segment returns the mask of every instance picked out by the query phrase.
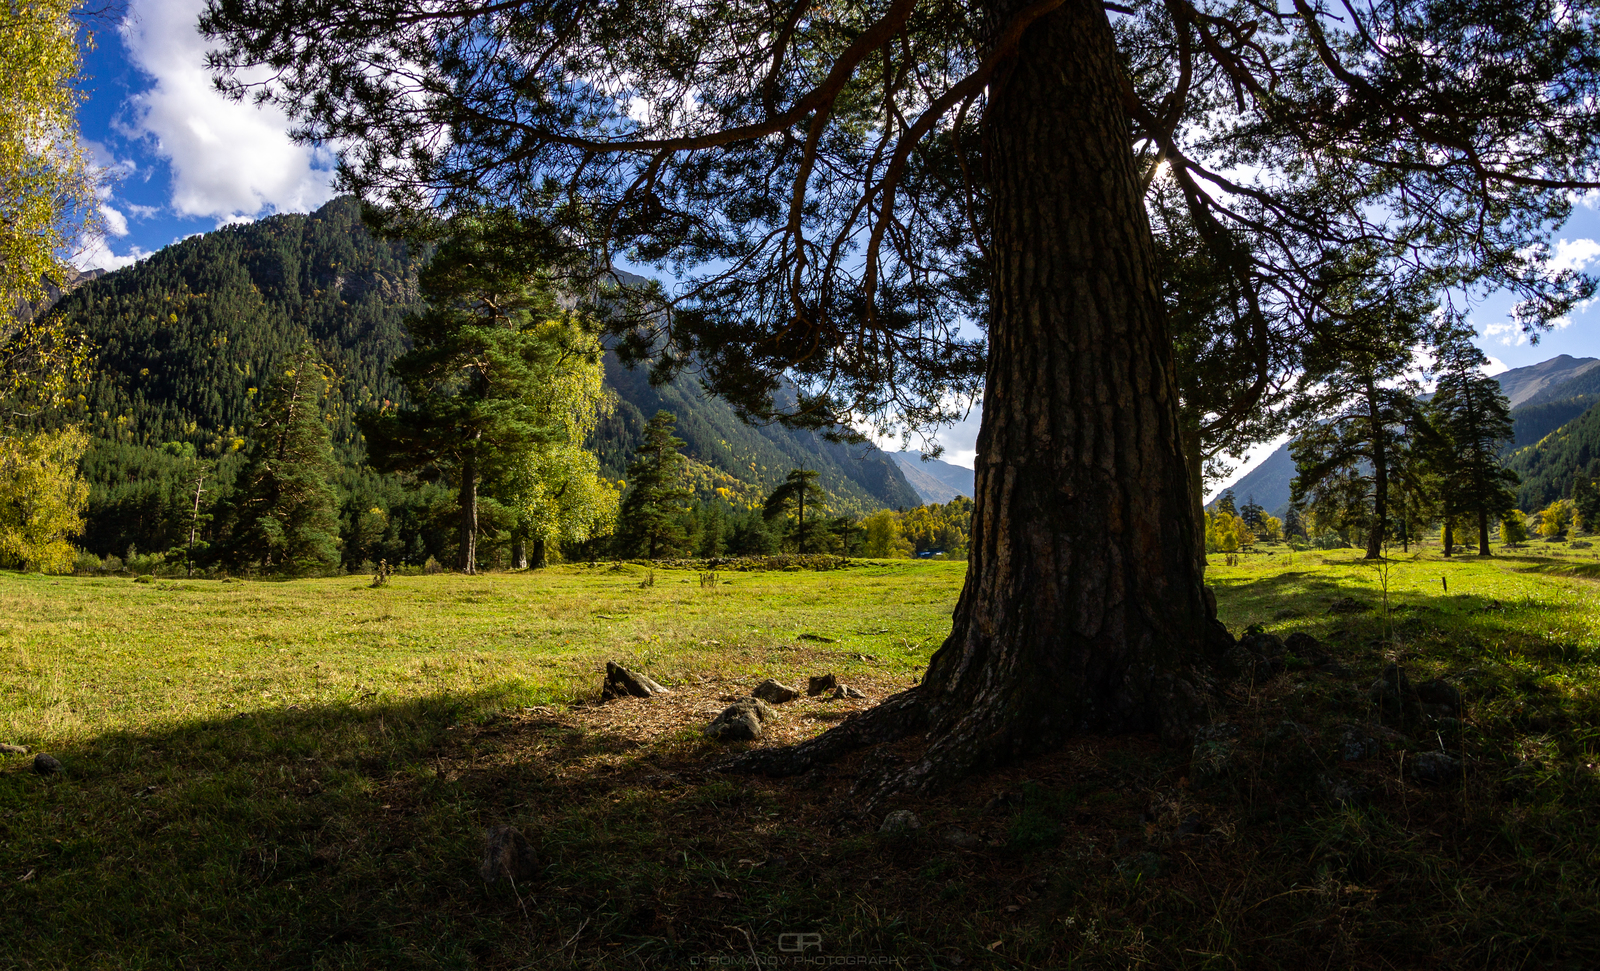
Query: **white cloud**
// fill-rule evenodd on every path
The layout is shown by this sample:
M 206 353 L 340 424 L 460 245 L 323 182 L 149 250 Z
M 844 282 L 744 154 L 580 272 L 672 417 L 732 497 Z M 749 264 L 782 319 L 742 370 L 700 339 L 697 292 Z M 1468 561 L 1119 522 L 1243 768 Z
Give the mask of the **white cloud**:
M 119 255 L 113 252 L 105 237 L 97 236 L 85 240 L 69 261 L 80 270 L 101 269 L 112 271 L 131 265 L 151 254 L 138 246 L 134 246 L 125 254 Z
M 204 64 L 207 43 L 194 28 L 203 5 L 202 0 L 134 0 L 121 30 L 132 62 L 153 80 L 153 87 L 131 98 L 134 114 L 131 134 L 153 138 L 157 152 L 169 161 L 172 172 L 172 207 L 178 215 L 232 218 L 240 214 L 311 210 L 332 198 L 332 152 L 293 143 L 287 135 L 288 119 L 280 110 L 230 102 L 215 90 Z
M 1491 355 L 1487 355 L 1488 359 L 1488 363 L 1482 367 L 1483 373 L 1487 376 L 1491 376 L 1499 374 L 1510 369 L 1508 365 L 1499 359 Z
M 1562 239 L 1557 242 L 1550 263 L 1553 270 L 1583 270 L 1600 255 L 1600 243 L 1593 239 L 1582 238 L 1572 241 Z
M 1600 210 L 1600 189 L 1590 189 L 1582 193 L 1570 192 L 1568 198 L 1576 205 L 1580 205 L 1590 209 Z
M 1504 346 L 1519 346 L 1527 343 L 1528 339 L 1526 334 L 1519 325 L 1512 323 L 1488 324 L 1484 329 L 1484 335 L 1489 338 L 1497 339 L 1496 342 Z
M 218 219 L 216 225 L 218 229 L 231 225 L 245 225 L 250 224 L 256 221 L 254 216 L 239 214 L 234 214 Z
M 123 208 L 136 219 L 146 219 L 157 215 L 160 211 L 159 207 L 141 205 L 129 202 L 123 202 Z
M 111 235 L 117 237 L 127 236 L 129 230 L 126 217 L 119 211 L 107 203 L 102 202 L 99 207 L 99 211 L 107 231 Z

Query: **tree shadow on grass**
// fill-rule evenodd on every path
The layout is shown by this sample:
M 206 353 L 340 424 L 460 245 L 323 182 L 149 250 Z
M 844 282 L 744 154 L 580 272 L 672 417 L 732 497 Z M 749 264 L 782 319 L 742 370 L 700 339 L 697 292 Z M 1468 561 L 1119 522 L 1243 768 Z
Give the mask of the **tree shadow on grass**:
M 871 853 L 833 867 L 828 878 L 784 860 L 815 853 L 816 822 L 831 809 L 826 786 L 720 777 L 704 770 L 722 750 L 690 728 L 660 731 L 647 739 L 594 727 L 584 716 L 595 708 L 529 709 L 505 706 L 515 692 L 491 690 L 394 702 L 253 711 L 150 733 L 113 732 L 55 751 L 66 771 L 44 779 L 14 756 L 0 770 L 0 910 L 18 917 L 0 941 L 0 965 L 261 968 L 426 968 L 611 966 L 688 966 L 703 956 L 749 953 L 748 933 L 771 954 L 780 933 L 811 933 L 824 924 L 857 955 L 899 955 L 917 965 L 928 950 L 912 929 L 883 914 L 838 907 L 836 878 L 868 883 Z M 486 827 L 516 825 L 536 850 L 537 873 L 487 886 L 479 875 Z M 605 711 L 628 717 L 632 699 Z
M 780 947 L 823 935 L 823 956 L 898 960 L 911 967 L 1035 967 L 1205 964 L 1204 955 L 1228 952 L 1239 966 L 1372 963 L 1373 955 L 1491 967 L 1512 943 L 1544 959 L 1595 954 L 1578 929 L 1597 914 L 1594 889 L 1576 876 L 1560 890 L 1561 926 L 1531 919 L 1529 895 L 1472 895 L 1482 879 L 1517 880 L 1550 861 L 1582 853 L 1589 818 L 1541 816 L 1527 840 L 1496 855 L 1483 849 L 1510 831 L 1488 768 L 1472 776 L 1471 799 L 1406 783 L 1401 747 L 1363 769 L 1390 788 L 1360 810 L 1327 803 L 1314 787 L 1291 789 L 1271 764 L 1335 767 L 1339 725 L 1371 717 L 1362 690 L 1384 659 L 1361 646 L 1386 629 L 1379 613 L 1326 615 L 1331 600 L 1372 594 L 1360 581 L 1291 573 L 1225 588 L 1223 617 L 1239 604 L 1312 602 L 1320 611 L 1274 629 L 1309 628 L 1334 639 L 1356 672 L 1342 679 L 1291 672 L 1222 716 L 1244 726 L 1251 767 L 1203 784 L 1182 752 L 1145 739 L 1091 739 L 1019 766 L 1003 767 L 914 806 L 921 830 L 895 836 L 838 823 L 858 761 L 800 780 L 729 779 L 706 770 L 720 751 L 687 725 L 643 733 L 608 728 L 590 714 L 645 719 L 651 702 L 629 701 L 603 709 L 525 709 L 512 689 L 205 717 L 161 732 L 109 732 L 57 752 L 66 773 L 41 779 L 14 756 L 0 767 L 0 910 L 13 918 L 0 941 L 0 963 L 46 967 L 449 968 L 682 967 L 785 957 Z M 1418 676 L 1480 668 L 1478 680 L 1463 680 L 1478 765 L 1574 713 L 1531 672 L 1536 642 L 1521 604 L 1490 610 L 1481 596 L 1411 594 L 1406 610 L 1444 633 L 1414 638 L 1407 661 Z M 477 873 L 486 826 L 516 825 L 535 849 L 536 873 L 486 887 Z M 1519 665 L 1448 653 L 1469 637 L 1519 645 Z M 1381 908 L 1339 888 L 1380 879 L 1387 881 Z M 890 765 L 911 753 L 891 749 L 860 756 Z M 1329 899 L 1304 891 L 1332 879 Z M 1573 754 L 1550 742 L 1551 765 Z M 1330 938 L 1325 911 L 1344 915 Z

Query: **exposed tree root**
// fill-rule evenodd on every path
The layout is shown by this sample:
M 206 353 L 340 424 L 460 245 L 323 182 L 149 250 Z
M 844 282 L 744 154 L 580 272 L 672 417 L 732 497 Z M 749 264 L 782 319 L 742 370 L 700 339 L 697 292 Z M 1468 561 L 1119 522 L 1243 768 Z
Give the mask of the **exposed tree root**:
M 872 708 L 815 738 L 795 746 L 754 750 L 717 765 L 719 771 L 783 777 L 801 774 L 860 749 L 896 741 L 926 729 L 925 709 L 918 686 L 894 695 Z

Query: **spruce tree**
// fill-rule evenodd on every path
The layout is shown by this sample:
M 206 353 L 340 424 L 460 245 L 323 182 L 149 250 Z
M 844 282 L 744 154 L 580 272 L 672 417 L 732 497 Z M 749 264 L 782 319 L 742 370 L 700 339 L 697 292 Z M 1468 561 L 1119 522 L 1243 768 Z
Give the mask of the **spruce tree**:
M 672 413 L 661 409 L 646 425 L 643 438 L 628 469 L 628 491 L 622 501 L 619 519 L 618 535 L 623 554 L 643 552 L 647 558 L 654 560 L 665 554 L 679 552 L 686 540 L 683 522 L 691 492 L 683 483 L 686 460 L 679 450 L 684 442 L 672 435 L 676 419 Z
M 413 346 L 390 367 L 403 383 L 410 403 L 393 411 L 366 414 L 360 421 L 375 466 L 382 471 L 407 471 L 456 483 L 458 509 L 458 568 L 469 575 L 476 572 L 480 485 L 533 446 L 560 437 L 562 430 L 539 395 L 562 348 L 542 324 L 557 313 L 549 287 L 529 268 L 518 242 L 524 226 L 502 210 L 456 216 L 446 227 L 448 234 L 419 280 L 428 308 L 406 319 Z
M 1439 380 L 1437 390 L 1429 405 L 1432 421 L 1443 443 L 1439 461 L 1445 508 L 1452 514 L 1476 518 L 1480 556 L 1490 556 L 1489 523 L 1515 508 L 1517 475 L 1502 465 L 1499 455 L 1503 444 L 1513 439 L 1509 404 L 1497 381 L 1481 372 L 1488 359 L 1471 341 L 1471 330 L 1453 328 L 1443 334 L 1438 347 Z
M 280 367 L 265 392 L 234 506 L 234 526 L 227 559 L 239 566 L 258 565 L 268 571 L 294 573 L 316 572 L 334 568 L 340 563 L 337 497 L 330 480 L 335 470 L 328 425 L 322 409 L 329 382 L 316 352 L 308 342 Z

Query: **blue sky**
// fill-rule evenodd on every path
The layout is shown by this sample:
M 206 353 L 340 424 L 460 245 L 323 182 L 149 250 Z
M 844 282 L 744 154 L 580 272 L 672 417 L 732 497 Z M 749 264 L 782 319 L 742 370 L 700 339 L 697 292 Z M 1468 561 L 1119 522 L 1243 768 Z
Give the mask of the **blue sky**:
M 101 207 L 110 233 L 86 248 L 75 260 L 81 267 L 118 268 L 189 235 L 282 212 L 308 212 L 332 198 L 332 153 L 292 143 L 285 133 L 287 121 L 280 113 L 229 102 L 214 91 L 203 65 L 207 44 L 194 28 L 204 0 L 131 0 L 120 26 L 98 30 L 95 50 L 85 57 L 85 103 L 80 114 L 81 129 L 100 163 L 116 178 Z M 1543 335 L 1536 347 L 1508 321 L 1509 301 L 1490 299 L 1473 314 L 1481 345 L 1494 360 L 1495 370 L 1530 365 L 1562 353 L 1578 357 L 1600 356 L 1600 305 L 1574 313 L 1566 325 Z M 1555 254 L 1560 264 L 1600 273 L 1600 191 L 1584 196 L 1571 221 L 1555 237 Z M 940 434 L 947 460 L 971 466 L 979 416 L 974 415 Z

